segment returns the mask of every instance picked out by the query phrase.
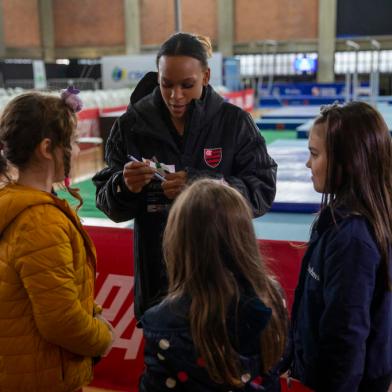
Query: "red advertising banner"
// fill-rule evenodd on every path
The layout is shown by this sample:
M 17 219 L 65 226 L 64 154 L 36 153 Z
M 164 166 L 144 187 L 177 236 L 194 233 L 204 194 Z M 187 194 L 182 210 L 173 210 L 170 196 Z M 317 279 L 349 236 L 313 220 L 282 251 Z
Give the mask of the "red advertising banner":
M 254 110 L 255 104 L 255 99 L 254 95 L 255 93 L 254 89 L 245 89 L 245 90 L 223 93 L 222 96 L 229 102 L 237 106 L 238 106 L 244 110 L 249 112 Z
M 113 113 L 115 112 L 119 115 L 125 111 L 127 107 L 125 104 L 120 106 L 105 108 L 90 108 L 84 109 L 77 114 L 78 118 L 78 131 L 80 137 L 100 137 L 99 120 L 100 115 Z M 221 95 L 232 104 L 236 105 L 249 112 L 253 110 L 255 105 L 254 90 L 252 89 L 247 89 L 239 91 L 226 93 Z
M 134 318 L 133 301 L 134 268 L 133 263 L 133 233 L 132 229 L 85 226 L 96 246 L 98 257 L 96 292 L 96 301 L 103 306 L 103 316 L 109 320 L 114 327 L 117 336 L 112 350 L 95 368 L 94 386 L 121 391 L 133 392 L 138 390 L 138 380 L 144 368 L 143 355 L 143 334 L 141 329 L 136 328 L 136 322 Z M 289 308 L 291 308 L 295 288 L 299 273 L 301 260 L 305 250 L 303 243 L 293 243 L 285 241 L 260 240 L 260 249 L 265 259 L 281 283 L 286 293 Z M 306 391 L 306 389 L 291 389 L 284 389 L 290 391 Z M 287 382 L 282 378 L 283 385 L 287 388 Z
M 85 109 L 77 113 L 78 119 L 78 129 L 79 137 L 100 137 L 99 120 L 100 114 L 105 114 L 115 112 L 125 112 L 127 105 L 119 106 L 101 109 L 97 108 L 91 108 Z
M 99 108 L 92 108 L 90 109 L 85 109 L 77 113 L 78 119 L 78 123 L 77 128 L 79 137 L 100 137 L 99 124 Z

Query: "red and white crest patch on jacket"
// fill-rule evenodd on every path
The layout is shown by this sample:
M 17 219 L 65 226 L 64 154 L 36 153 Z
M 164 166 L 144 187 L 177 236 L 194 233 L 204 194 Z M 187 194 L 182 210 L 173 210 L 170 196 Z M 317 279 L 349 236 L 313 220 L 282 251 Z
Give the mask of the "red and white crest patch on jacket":
M 204 149 L 204 158 L 205 162 L 208 166 L 212 168 L 216 168 L 220 163 L 222 159 L 222 148 L 208 148 Z

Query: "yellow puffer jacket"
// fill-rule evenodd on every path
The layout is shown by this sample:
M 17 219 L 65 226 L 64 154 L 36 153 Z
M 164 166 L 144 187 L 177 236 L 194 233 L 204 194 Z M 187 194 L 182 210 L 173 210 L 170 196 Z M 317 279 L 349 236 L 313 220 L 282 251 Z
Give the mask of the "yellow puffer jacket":
M 107 326 L 101 321 L 93 317 L 94 305 L 95 250 L 91 240 L 83 229 L 77 216 L 67 203 L 48 193 L 14 184 L 10 184 L 0 190 L 0 392 L 52 392 L 73 391 L 90 382 L 92 378 L 92 357 L 101 355 L 111 343 L 111 334 Z

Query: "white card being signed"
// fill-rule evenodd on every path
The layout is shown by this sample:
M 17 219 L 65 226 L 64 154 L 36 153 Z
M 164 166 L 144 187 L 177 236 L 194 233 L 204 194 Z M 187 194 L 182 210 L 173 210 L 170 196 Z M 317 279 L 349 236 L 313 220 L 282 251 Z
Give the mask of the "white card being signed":
M 174 173 L 175 171 L 175 165 L 171 165 L 159 162 L 154 161 L 156 160 L 147 159 L 143 158 L 144 163 L 146 161 L 150 162 L 149 163 L 149 166 L 157 170 L 157 172 L 163 176 L 168 173 Z

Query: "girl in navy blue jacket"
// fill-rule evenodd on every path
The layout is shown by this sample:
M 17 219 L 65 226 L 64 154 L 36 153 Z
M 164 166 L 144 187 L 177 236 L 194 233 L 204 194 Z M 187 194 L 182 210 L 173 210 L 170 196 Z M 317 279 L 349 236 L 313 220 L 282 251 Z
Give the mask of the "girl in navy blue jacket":
M 321 212 L 314 223 L 308 250 L 304 258 L 292 312 L 294 358 L 291 375 L 316 391 L 335 392 L 387 392 L 392 378 L 392 277 L 391 268 L 392 214 L 392 157 L 391 138 L 387 126 L 379 113 L 367 103 L 353 102 L 343 106 L 333 105 L 325 108 L 316 120 L 309 137 L 310 157 L 306 165 L 311 169 L 314 189 L 323 194 Z
M 169 293 L 162 303 L 147 310 L 141 321 L 146 339 L 145 352 L 146 369 L 140 384 L 140 392 L 154 392 L 171 390 L 192 392 L 225 391 L 265 391 L 260 377 L 273 366 L 281 357 L 286 341 L 287 314 L 277 282 L 272 278 L 259 254 L 258 244 L 254 233 L 250 206 L 237 190 L 214 180 L 198 180 L 179 195 L 170 212 L 164 235 L 163 244 L 169 282 Z

